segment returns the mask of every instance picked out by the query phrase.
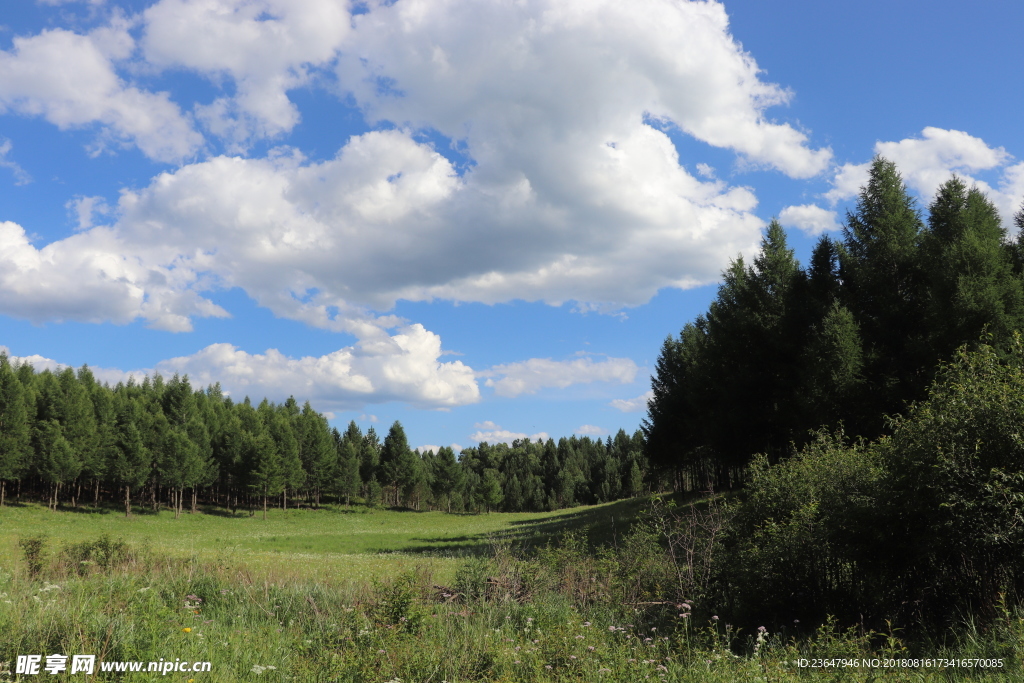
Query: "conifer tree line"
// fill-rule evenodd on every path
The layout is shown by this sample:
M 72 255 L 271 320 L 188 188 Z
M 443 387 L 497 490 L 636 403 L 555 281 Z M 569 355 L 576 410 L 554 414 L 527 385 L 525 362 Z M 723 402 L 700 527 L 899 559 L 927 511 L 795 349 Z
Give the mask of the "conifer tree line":
M 166 380 L 158 375 L 111 386 L 99 383 L 88 368 L 35 371 L 31 364 L 12 364 L 6 354 L 0 353 L 0 506 L 9 496 L 46 501 L 50 507 L 118 502 L 129 515 L 133 505 L 195 512 L 199 503 L 250 510 L 301 505 L 319 507 L 325 501 L 456 511 L 539 511 L 629 497 L 642 492 L 646 468 L 640 431 L 630 437 L 622 431 L 606 440 L 574 437 L 541 443 L 524 439 L 509 445 L 483 443 L 463 451 L 459 459 L 450 447 L 421 453 L 410 448 L 402 425 L 396 421 L 382 442 L 371 426 L 364 434 L 353 420 L 342 434 L 307 402 L 300 408 L 293 397 L 282 404 L 235 402 L 216 385 L 194 390 L 186 376 Z
M 773 219 L 751 264 L 738 257 L 723 274 L 723 282 L 708 311 L 663 342 L 652 383 L 653 394 L 643 426 L 647 455 L 653 469 L 679 489 L 727 488 L 740 484 L 752 455 L 763 452 L 771 463 L 809 441 L 812 429 L 842 427 L 847 435 L 875 439 L 883 432 L 889 419 L 924 397 L 940 363 L 949 360 L 960 345 L 984 342 L 1000 351 L 1011 341 L 1013 331 L 1024 327 L 1024 240 L 1011 240 L 996 208 L 981 190 L 954 176 L 939 188 L 924 215 L 908 192 L 894 163 L 876 156 L 853 211 L 848 211 L 840 240 L 824 236 L 817 242 L 806 269 L 796 260 L 780 224 Z M 1024 207 L 1013 218 L 1018 229 L 1024 228 Z

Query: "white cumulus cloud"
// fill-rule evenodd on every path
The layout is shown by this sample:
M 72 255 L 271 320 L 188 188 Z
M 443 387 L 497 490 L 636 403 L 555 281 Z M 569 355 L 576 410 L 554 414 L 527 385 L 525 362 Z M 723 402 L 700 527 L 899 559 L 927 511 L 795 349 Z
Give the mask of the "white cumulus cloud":
M 219 382 L 223 390 L 239 401 L 246 395 L 257 401 L 265 397 L 280 403 L 293 394 L 300 403 L 309 400 L 319 410 L 353 410 L 369 404 L 399 401 L 421 408 L 445 409 L 477 402 L 481 396 L 472 369 L 459 361 L 441 362 L 441 338 L 416 323 L 389 337 L 360 342 L 322 356 L 290 357 L 273 348 L 261 354 L 252 354 L 226 343 L 212 344 L 191 355 L 162 360 L 151 369 L 125 370 L 93 367 L 94 374 L 102 381 L 114 383 L 157 373 L 165 376 L 188 375 L 193 386 L 205 386 Z M 16 359 L 34 365 L 37 370 L 60 367 L 60 362 L 38 356 L 30 356 Z M 372 414 L 368 420 L 377 422 Z
M 574 433 L 583 435 L 598 436 L 606 434 L 608 431 L 603 428 L 598 426 L 588 424 L 584 424 L 577 428 Z
M 469 436 L 470 440 L 476 443 L 486 442 L 490 444 L 501 443 L 511 444 L 514 440 L 528 438 L 532 441 L 547 441 L 550 437 L 548 433 L 544 432 L 539 432 L 529 435 L 524 432 L 514 432 L 503 428 L 492 421 L 484 421 L 473 426 L 478 430 Z
M 649 390 L 643 394 L 634 398 L 628 399 L 615 399 L 608 404 L 622 412 L 628 413 L 631 412 L 642 412 L 647 410 L 648 403 L 653 397 L 653 391 Z
M 134 42 L 124 21 L 119 21 L 84 36 L 64 29 L 52 29 L 30 37 L 15 37 L 11 51 L 0 51 L 0 113 L 11 111 L 26 115 L 42 117 L 62 130 L 97 124 L 102 131 L 93 151 L 101 150 L 110 143 L 135 145 L 150 158 L 160 161 L 176 162 L 193 155 L 201 147 L 203 140 L 167 93 L 152 93 L 127 84 L 116 72 L 112 60 L 126 58 L 133 49 Z
M 1019 208 L 1024 194 L 1024 162 L 1013 163 L 1013 158 L 1003 147 L 993 147 L 981 139 L 962 131 L 925 127 L 920 137 L 893 141 L 878 141 L 873 151 L 895 163 L 907 186 L 920 196 L 925 207 L 931 202 L 938 187 L 954 174 L 985 192 L 997 208 L 1006 224 Z M 845 164 L 837 170 L 831 190 L 823 196 L 832 202 L 856 197 L 861 187 L 867 183 L 870 161 L 859 164 Z M 998 174 L 994 185 L 976 176 L 985 172 Z
M 422 408 L 444 409 L 479 401 L 479 390 L 471 368 L 458 361 L 441 363 L 441 338 L 416 323 L 390 337 L 369 342 L 365 341 L 319 357 L 290 358 L 274 348 L 262 354 L 250 354 L 230 344 L 213 344 L 192 355 L 160 361 L 155 369 L 163 374 L 188 374 L 194 384 L 206 385 L 217 381 L 237 399 L 245 395 L 277 397 L 279 401 L 291 393 L 301 400 L 310 400 L 317 406 L 334 409 L 354 409 L 370 403 L 401 401 Z
M 836 231 L 841 229 L 837 219 L 837 215 L 835 211 L 825 209 L 813 204 L 787 206 L 779 213 L 779 220 L 783 225 L 797 228 L 809 235 L 815 236 L 828 232 Z
M 494 366 L 477 374 L 486 378 L 485 385 L 492 387 L 497 395 L 505 397 L 514 397 L 524 394 L 532 394 L 544 388 L 565 388 L 572 385 L 596 382 L 616 382 L 626 384 L 633 381 L 639 368 L 630 358 L 608 358 L 597 362 L 589 356 L 566 361 L 538 358 Z
M 99 124 L 113 141 L 134 143 L 154 159 L 180 160 L 202 147 L 202 139 L 168 94 L 139 90 L 119 74 L 134 69 L 148 73 L 186 69 L 211 80 L 215 101 L 192 102 L 192 111 L 215 133 L 243 147 L 254 137 L 285 135 L 302 113 L 287 94 L 296 87 L 332 87 L 380 129 L 351 137 L 332 159 L 308 161 L 299 150 L 281 147 L 264 157 L 215 156 L 171 170 L 108 200 L 112 225 L 93 227 L 104 198 L 77 197 L 70 206 L 79 217 L 80 233 L 38 248 L 9 227 L 18 256 L 0 255 L 0 287 L 24 300 L 0 304 L 8 314 L 34 319 L 143 320 L 161 329 L 188 330 L 195 316 L 226 314 L 206 298 L 212 288 L 238 287 L 275 314 L 368 339 L 402 323 L 385 313 L 399 300 L 444 300 L 493 303 L 519 299 L 608 311 L 645 303 L 661 289 L 714 283 L 731 257 L 756 248 L 763 225 L 753 190 L 717 179 L 700 159 L 681 160 L 665 129 L 671 128 L 736 153 L 739 165 L 771 166 L 792 177 L 807 177 L 826 169 L 832 152 L 813 148 L 803 132 L 767 117 L 768 109 L 788 102 L 786 89 L 762 80 L 756 62 L 731 36 L 724 7 L 715 1 L 645 0 L 628 6 L 611 0 L 526 0 L 516 3 L 455 3 L 439 0 L 368 3 L 361 14 L 334 0 L 160 0 L 136 17 L 113 16 L 108 25 L 84 36 L 61 28 L 15 39 L 12 51 L 0 53 L 0 108 L 44 117 L 63 128 Z M 68 279 L 58 272 L 68 262 L 85 286 L 67 304 Z M 521 385 L 511 376 L 491 379 L 500 391 L 528 391 L 538 380 Z M 452 139 L 458 152 L 423 142 L 424 130 Z M 55 272 L 55 285 L 28 281 L 48 268 Z M 128 30 L 140 27 L 138 45 Z
M 230 79 L 234 91 L 207 104 L 197 104 L 196 115 L 211 132 L 240 148 L 246 146 L 253 138 L 272 137 L 290 131 L 300 120 L 299 108 L 288 98 L 288 91 L 309 83 L 313 68 L 331 62 L 351 26 L 347 4 L 333 0 L 160 0 L 143 12 L 144 35 L 140 43 L 148 63 L 159 68 L 187 68 L 207 77 L 216 83 Z

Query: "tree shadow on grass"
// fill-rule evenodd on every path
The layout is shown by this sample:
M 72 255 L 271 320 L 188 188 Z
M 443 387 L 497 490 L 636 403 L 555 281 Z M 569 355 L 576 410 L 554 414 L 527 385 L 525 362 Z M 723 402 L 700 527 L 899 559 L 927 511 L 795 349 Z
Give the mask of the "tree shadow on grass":
M 573 512 L 559 511 L 528 519 L 511 522 L 509 529 L 460 537 L 440 536 L 413 538 L 424 544 L 405 547 L 397 552 L 434 554 L 481 555 L 488 554 L 495 543 L 508 543 L 527 552 L 556 542 L 567 533 L 576 533 L 584 537 L 592 549 L 604 545 L 615 545 L 622 536 L 628 532 L 650 503 L 650 497 L 638 497 L 602 505 L 583 508 Z

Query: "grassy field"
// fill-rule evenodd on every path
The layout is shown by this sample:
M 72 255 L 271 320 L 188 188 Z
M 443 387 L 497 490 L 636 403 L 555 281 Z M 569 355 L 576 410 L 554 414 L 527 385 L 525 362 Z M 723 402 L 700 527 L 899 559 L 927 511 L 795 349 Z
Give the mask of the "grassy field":
M 114 511 L 49 511 L 41 506 L 16 504 L 0 510 L 0 682 L 39 680 L 38 676 L 15 676 L 12 664 L 17 654 L 94 653 L 103 661 L 209 661 L 213 667 L 206 673 L 101 673 L 91 679 L 67 672 L 43 677 L 56 681 L 170 681 L 211 683 L 243 681 L 389 683 L 659 681 L 882 681 L 1021 680 L 1020 652 L 1024 649 L 1024 614 L 1009 614 L 991 627 L 950 644 L 928 648 L 929 657 L 1004 658 L 1009 672 L 912 666 L 881 669 L 864 665 L 865 658 L 895 661 L 915 656 L 896 634 L 875 634 L 829 627 L 793 632 L 733 628 L 697 605 L 653 602 L 664 588 L 643 586 L 665 566 L 657 540 L 641 543 L 626 534 L 630 523 L 648 501 L 637 500 L 543 514 L 447 515 L 439 512 L 324 510 L 272 511 L 269 519 L 211 511 L 174 519 L 172 513 L 141 514 L 129 519 Z M 19 541 L 46 534 L 47 550 L 33 570 Z M 799 668 L 800 658 L 846 659 L 858 665 L 825 669 Z M 619 553 L 593 553 L 582 539 L 622 543 Z M 547 548 L 531 558 L 510 551 L 509 546 Z M 566 531 L 576 533 L 577 542 L 547 545 Z M 453 599 L 436 585 L 453 586 L 462 595 Z
M 610 541 L 628 530 L 645 498 L 547 513 L 448 514 L 440 511 L 418 512 L 329 505 L 318 510 L 269 510 L 267 521 L 242 511 L 233 515 L 221 509 L 207 509 L 175 519 L 171 511 L 155 513 L 139 510 L 129 518 L 115 508 L 95 511 L 88 507 L 52 512 L 38 504 L 12 504 L 0 509 L 0 556 L 9 560 L 18 556 L 17 539 L 46 534 L 51 547 L 105 535 L 174 556 L 216 560 L 296 579 L 365 582 L 425 565 L 431 567 L 441 579 L 448 579 L 465 557 L 489 553 L 494 541 L 541 546 L 568 530 L 586 532 L 596 543 Z

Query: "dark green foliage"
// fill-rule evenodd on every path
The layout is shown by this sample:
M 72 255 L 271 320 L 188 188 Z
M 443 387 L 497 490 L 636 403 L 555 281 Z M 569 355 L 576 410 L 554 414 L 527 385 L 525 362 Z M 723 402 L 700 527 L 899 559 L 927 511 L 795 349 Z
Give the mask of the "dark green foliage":
M 393 425 L 383 445 L 372 427 L 364 435 L 353 421 L 343 434 L 331 428 L 324 416 L 291 398 L 277 406 L 264 398 L 256 408 L 248 398 L 238 403 L 225 396 L 217 384 L 196 391 L 186 376 L 133 378 L 112 388 L 97 382 L 88 367 L 36 373 L 30 365 L 13 365 L 0 353 L 0 505 L 5 504 L 14 483 L 20 496 L 47 500 L 51 508 L 89 496 L 94 505 L 119 500 L 128 516 L 139 502 L 156 511 L 166 505 L 180 516 L 191 496 L 190 512 L 197 512 L 199 504 L 249 508 L 294 505 L 320 507 L 322 501 L 439 509 L 451 512 L 534 511 L 606 501 L 642 492 L 647 468 L 642 435 L 621 433 L 606 441 L 576 437 L 543 443 L 524 440 L 466 449 L 460 459 L 450 446 L 426 454 L 411 450 L 400 422 Z
M 890 538 L 890 572 L 918 608 L 933 617 L 946 614 L 944 606 L 951 602 L 983 617 L 994 617 L 1000 593 L 1006 590 L 1017 598 L 1024 597 L 1024 421 L 1024 344 L 1018 334 L 1011 348 L 1009 362 L 1001 362 L 995 349 L 986 345 L 971 353 L 962 349 L 952 363 L 943 367 L 926 400 L 895 421 L 892 435 L 878 445 L 890 477 L 888 508 L 890 520 L 888 530 L 899 534 Z
M 1024 343 L 1018 335 L 1002 353 L 984 344 L 973 352 L 963 346 L 952 363 L 942 366 L 926 397 L 892 422 L 892 433 L 871 444 L 848 444 L 842 436 L 820 432 L 796 455 L 773 466 L 761 455 L 752 462 L 746 490 L 724 538 L 725 555 L 719 565 L 719 598 L 736 619 L 784 625 L 797 618 L 809 624 L 834 614 L 843 622 L 883 626 L 885 618 L 907 623 L 949 624 L 968 612 L 987 622 L 997 616 L 1003 599 L 1018 601 L 1024 596 L 1024 381 Z
M 719 566 L 720 580 L 725 586 L 733 611 L 746 622 L 785 624 L 798 619 L 810 624 L 836 614 L 846 621 L 873 616 L 871 601 L 877 598 L 871 578 L 878 546 L 873 533 L 885 521 L 877 512 L 883 474 L 876 455 L 862 445 L 845 443 L 843 436 L 819 432 L 800 453 L 773 466 L 761 455 L 751 463 L 744 504 L 738 506 L 724 541 L 728 551 Z
M 743 468 L 755 453 L 767 453 L 770 463 L 807 441 L 811 432 L 823 426 L 875 440 L 886 430 L 886 416 L 902 413 L 911 402 L 922 399 L 937 367 L 961 345 L 977 343 L 983 333 L 1000 353 L 1006 353 L 1013 332 L 1024 324 L 1024 248 L 1010 246 L 995 208 L 977 188 L 968 188 L 956 177 L 941 186 L 930 208 L 926 227 L 893 162 L 875 158 L 854 209 L 847 214 L 842 243 L 823 237 L 815 247 L 807 271 L 796 264 L 779 223 L 772 221 L 751 267 L 738 258 L 723 274 L 723 282 L 709 310 L 663 343 L 652 381 L 653 394 L 643 426 L 648 456 L 658 478 L 680 489 L 730 488 L 741 482 Z M 1014 219 L 1024 227 L 1024 208 Z
M 31 451 L 31 430 L 25 396 L 25 389 L 18 380 L 5 352 L 0 352 L 0 506 L 4 501 L 7 482 L 21 478 L 30 461 Z

